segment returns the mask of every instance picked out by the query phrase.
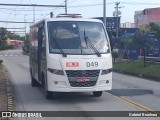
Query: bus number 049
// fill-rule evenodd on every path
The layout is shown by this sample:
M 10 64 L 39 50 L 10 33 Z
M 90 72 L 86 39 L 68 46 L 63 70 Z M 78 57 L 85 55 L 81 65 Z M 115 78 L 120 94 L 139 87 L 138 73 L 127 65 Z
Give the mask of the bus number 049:
M 89 67 L 98 67 L 98 62 L 86 62 L 86 66 Z

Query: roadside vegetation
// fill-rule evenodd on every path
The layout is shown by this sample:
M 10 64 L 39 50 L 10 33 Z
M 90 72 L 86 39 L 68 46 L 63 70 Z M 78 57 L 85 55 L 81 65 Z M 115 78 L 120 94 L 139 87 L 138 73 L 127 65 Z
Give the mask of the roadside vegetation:
M 23 50 L 23 54 L 27 55 L 29 52 L 29 34 L 26 34 L 26 39 L 24 39 L 24 47 L 22 48 Z
M 115 71 L 117 71 L 125 73 L 130 73 L 134 75 L 143 76 L 148 76 L 154 79 L 154 77 L 159 79 L 160 81 L 160 63 L 157 63 L 158 61 L 151 58 L 150 58 L 150 62 L 147 62 L 145 57 L 151 57 L 146 55 L 149 55 L 149 53 L 153 53 L 153 46 L 155 46 L 155 43 L 159 43 L 160 41 L 160 24 L 154 23 L 149 23 L 151 24 L 141 26 L 140 29 L 137 30 L 132 38 L 123 38 L 120 40 L 113 41 L 112 45 L 114 45 L 111 47 L 118 49 L 117 51 L 112 51 L 113 60 L 114 62 L 113 67 Z M 132 57 L 128 55 L 130 55 L 132 50 L 135 50 L 137 53 L 137 58 L 130 58 Z M 158 56 L 160 56 L 160 50 L 158 53 Z M 126 51 L 124 52 L 122 52 L 118 50 Z M 157 45 L 158 47 L 158 44 Z
M 7 44 L 7 40 L 8 38 L 11 39 L 24 41 L 24 36 L 21 36 L 16 34 L 12 32 L 7 30 L 6 28 L 0 27 L 0 51 L 3 50 L 11 49 L 15 48 L 12 46 L 8 46 Z
M 144 76 L 158 77 L 160 80 L 160 64 L 147 63 L 145 67 L 144 66 L 143 61 L 120 61 L 122 62 L 118 62 L 113 65 L 114 70 L 116 70 L 122 72 L 127 72 L 136 74 Z

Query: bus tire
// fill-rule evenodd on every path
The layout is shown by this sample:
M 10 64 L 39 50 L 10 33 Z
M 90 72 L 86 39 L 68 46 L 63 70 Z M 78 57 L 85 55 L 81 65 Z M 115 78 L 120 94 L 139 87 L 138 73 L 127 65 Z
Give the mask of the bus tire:
M 31 85 L 32 87 L 36 87 L 37 85 L 37 81 L 33 78 L 31 78 Z
M 102 91 L 94 91 L 93 93 L 94 97 L 101 97 L 102 95 Z
M 48 99 L 48 100 L 52 98 L 52 92 L 48 91 L 46 91 L 46 99 Z
M 45 79 L 43 71 L 41 74 L 41 79 L 42 77 L 41 82 L 41 87 L 44 87 L 45 85 Z
M 31 81 L 31 85 L 32 87 L 36 87 L 37 85 L 37 81 L 33 78 L 32 71 L 30 68 Z
M 46 99 L 48 99 L 48 100 L 52 98 L 52 92 L 48 91 L 46 81 L 44 84 L 44 88 Z

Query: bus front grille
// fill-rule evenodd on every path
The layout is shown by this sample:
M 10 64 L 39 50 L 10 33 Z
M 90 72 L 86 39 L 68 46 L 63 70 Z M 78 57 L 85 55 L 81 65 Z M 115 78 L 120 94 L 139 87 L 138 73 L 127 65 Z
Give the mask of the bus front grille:
M 66 70 L 66 72 L 69 82 L 72 88 L 73 87 L 92 87 L 96 85 L 100 71 L 101 70 L 75 70 L 77 71 L 73 70 Z M 78 79 L 83 79 L 81 80 L 85 79 L 89 79 L 86 81 L 78 81 Z
M 66 73 L 68 77 L 98 77 L 100 72 L 100 70 L 66 70 Z

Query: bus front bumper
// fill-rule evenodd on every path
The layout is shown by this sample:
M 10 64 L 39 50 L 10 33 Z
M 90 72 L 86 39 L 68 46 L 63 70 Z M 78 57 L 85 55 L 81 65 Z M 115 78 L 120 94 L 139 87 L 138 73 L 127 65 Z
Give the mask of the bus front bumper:
M 47 75 L 47 79 L 48 91 L 57 92 L 83 92 L 98 91 L 104 91 L 111 90 L 112 88 L 112 72 L 105 75 L 101 75 L 99 76 L 95 85 L 90 87 L 72 87 L 69 81 L 67 76 L 53 74 L 48 72 Z

